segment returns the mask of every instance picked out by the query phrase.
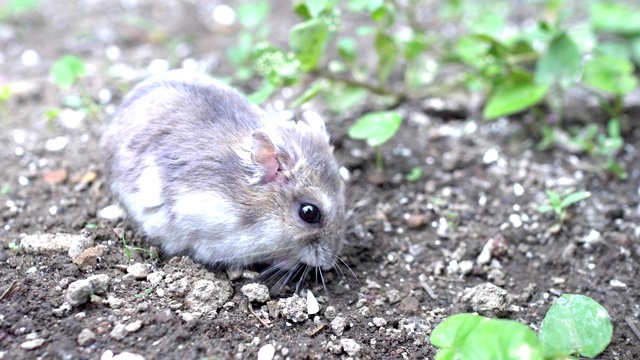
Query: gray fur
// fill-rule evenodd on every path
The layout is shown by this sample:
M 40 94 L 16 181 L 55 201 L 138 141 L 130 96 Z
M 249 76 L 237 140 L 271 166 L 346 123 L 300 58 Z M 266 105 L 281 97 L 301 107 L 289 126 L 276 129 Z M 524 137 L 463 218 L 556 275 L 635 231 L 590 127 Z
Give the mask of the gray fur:
M 190 255 L 195 260 L 203 263 L 242 266 L 258 262 L 266 262 L 290 269 L 300 263 L 327 268 L 332 266 L 343 242 L 345 209 L 344 188 L 323 121 L 317 117 L 297 123 L 272 119 L 230 87 L 198 73 L 181 70 L 175 70 L 149 79 L 136 86 L 127 96 L 101 140 L 111 190 L 122 201 L 131 216 L 149 238 L 161 245 L 168 255 Z M 264 133 L 287 164 L 278 175 L 278 181 L 264 183 L 265 169 L 252 160 L 252 135 L 257 132 Z M 320 224 L 309 224 L 299 218 L 298 210 L 301 203 L 313 203 L 322 211 Z

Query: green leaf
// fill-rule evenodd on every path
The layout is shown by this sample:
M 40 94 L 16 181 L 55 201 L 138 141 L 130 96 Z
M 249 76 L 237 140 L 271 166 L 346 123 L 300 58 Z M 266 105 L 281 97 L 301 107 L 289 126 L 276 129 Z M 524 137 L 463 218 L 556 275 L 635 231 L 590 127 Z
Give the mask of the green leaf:
M 308 20 L 314 18 L 316 18 L 320 15 L 326 10 L 330 10 L 334 5 L 335 1 L 333 0 L 305 0 L 297 3 L 294 8 L 295 13 L 302 17 L 303 19 Z
M 352 65 L 355 61 L 357 56 L 356 53 L 356 43 L 354 39 L 349 37 L 345 37 L 339 39 L 337 43 L 338 51 L 339 55 L 345 60 L 347 64 Z
M 535 85 L 530 74 L 524 73 L 514 73 L 502 83 L 496 86 L 493 93 L 488 100 L 483 112 L 484 119 L 492 119 L 513 114 L 523 110 L 534 105 L 544 98 L 548 89 L 548 85 Z
M 613 329 L 609 315 L 606 309 L 592 299 L 586 296 L 565 294 L 556 300 L 547 313 L 542 322 L 539 335 L 544 347 L 546 357 L 557 357 L 577 354 L 591 358 L 602 352 L 610 342 Z
M 262 1 L 257 1 L 242 3 L 238 6 L 237 10 L 238 20 L 242 27 L 249 28 L 253 28 L 258 26 L 264 23 L 267 18 L 270 9 L 270 5 L 269 1 L 264 0 Z
M 428 47 L 428 43 L 423 33 L 415 33 L 409 40 L 405 42 L 404 47 L 405 47 L 404 52 L 407 60 L 414 60 L 420 55 L 424 53 Z
M 584 67 L 583 81 L 594 88 L 617 95 L 623 95 L 629 93 L 638 85 L 638 81 L 633 74 L 634 68 L 633 64 L 627 59 L 603 55 L 598 55 L 586 63 Z
M 74 84 L 79 78 L 85 75 L 85 63 L 81 58 L 71 55 L 66 55 L 54 63 L 51 68 L 50 72 L 56 84 L 61 87 L 68 88 Z
M 636 65 L 640 66 L 640 35 L 638 36 L 637 36 L 631 40 L 631 47 L 632 57 Z
M 0 101 L 5 102 L 11 97 L 12 93 L 11 88 L 9 84 L 2 84 L 4 85 L 0 85 Z
M 322 91 L 327 88 L 327 80 L 321 79 L 312 83 L 306 91 L 299 97 L 292 102 L 291 106 L 295 108 L 309 101 L 314 98 Z
M 570 194 L 563 198 L 560 204 L 560 207 L 565 208 L 573 204 L 583 200 L 589 197 L 590 193 L 586 191 L 578 191 L 580 192 L 575 192 Z
M 343 113 L 349 110 L 365 100 L 368 94 L 367 90 L 361 87 L 344 85 L 340 83 L 332 83 L 328 91 L 323 93 L 323 97 L 326 104 L 331 111 L 337 114 Z
M 262 85 L 258 90 L 251 94 L 247 96 L 250 102 L 256 104 L 260 104 L 267 100 L 271 95 L 277 89 L 272 83 L 268 81 L 264 81 Z
M 535 333 L 528 327 L 515 321 L 499 319 L 490 319 L 471 314 L 457 314 L 446 319 L 433 330 L 430 339 L 432 344 L 445 350 L 443 355 L 437 354 L 436 359 L 491 359 L 518 360 L 522 359 L 537 360 L 543 360 L 542 346 Z
M 407 181 L 412 182 L 417 182 L 422 177 L 423 173 L 423 172 L 422 168 L 418 167 L 415 167 L 411 169 L 411 170 L 406 176 Z
M 490 46 L 486 42 L 480 41 L 474 36 L 462 36 L 456 43 L 455 47 L 455 51 L 456 55 L 460 58 L 462 62 L 474 68 L 479 68 L 483 57 L 485 57 L 487 53 Z
M 315 68 L 324 52 L 329 32 L 326 22 L 320 19 L 312 19 L 303 23 L 295 25 L 291 30 L 289 40 L 291 48 L 297 58 L 300 62 L 302 71 L 308 71 Z
M 546 52 L 538 62 L 536 67 L 535 78 L 536 83 L 542 85 L 550 85 L 557 82 L 561 87 L 566 88 L 577 80 L 580 70 L 581 55 L 574 41 L 565 33 L 562 33 L 553 39 Z
M 365 140 L 370 147 L 374 147 L 382 145 L 394 136 L 398 130 L 402 122 L 402 118 L 399 113 L 392 111 L 387 111 L 385 112 L 375 112 L 367 114 L 357 120 L 349 130 L 348 134 L 352 139 Z
M 596 31 L 611 32 L 627 35 L 631 35 L 640 34 L 640 10 L 631 8 L 626 5 L 615 2 L 606 2 L 593 2 L 590 8 L 591 22 L 593 27 Z
M 392 37 L 382 32 L 377 32 L 375 39 L 375 48 L 378 59 L 378 80 L 380 85 L 383 86 L 392 72 L 396 63 L 398 53 L 396 44 Z

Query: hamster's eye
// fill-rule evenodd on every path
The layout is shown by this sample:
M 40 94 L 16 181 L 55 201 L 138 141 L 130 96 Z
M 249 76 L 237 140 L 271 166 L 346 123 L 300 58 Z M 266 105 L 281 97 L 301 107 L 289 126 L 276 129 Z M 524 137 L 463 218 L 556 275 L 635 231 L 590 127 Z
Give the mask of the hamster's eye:
M 311 223 L 319 223 L 321 216 L 319 209 L 314 205 L 305 203 L 300 206 L 299 214 L 300 218 L 306 222 Z

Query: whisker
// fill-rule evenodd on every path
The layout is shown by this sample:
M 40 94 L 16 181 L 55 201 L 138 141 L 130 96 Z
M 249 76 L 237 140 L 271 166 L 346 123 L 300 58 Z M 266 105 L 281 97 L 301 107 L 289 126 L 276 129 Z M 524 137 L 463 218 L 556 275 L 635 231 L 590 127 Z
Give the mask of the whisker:
M 326 297 L 329 298 L 328 290 L 326 286 L 326 284 L 324 280 L 322 269 L 319 268 L 319 273 L 320 277 L 323 287 Z
M 341 275 L 344 280 L 346 277 L 340 266 L 340 264 L 334 260 L 332 260 L 332 268 L 337 270 Z
M 336 255 L 336 258 L 342 262 L 350 272 L 359 284 L 361 285 L 361 283 L 358 278 L 354 272 L 351 268 L 343 259 Z
M 304 270 L 301 276 L 296 285 L 295 293 L 299 293 L 298 292 L 301 286 L 304 282 L 308 274 L 310 267 L 309 265 L 305 264 L 304 265 Z

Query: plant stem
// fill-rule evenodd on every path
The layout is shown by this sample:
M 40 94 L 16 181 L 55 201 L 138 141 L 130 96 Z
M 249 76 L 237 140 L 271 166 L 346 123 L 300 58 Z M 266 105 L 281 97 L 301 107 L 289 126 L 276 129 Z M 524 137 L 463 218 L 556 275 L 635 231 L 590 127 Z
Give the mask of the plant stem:
M 379 145 L 378 147 L 375 147 L 376 166 L 377 169 L 382 169 L 383 167 L 383 160 L 382 156 Z

